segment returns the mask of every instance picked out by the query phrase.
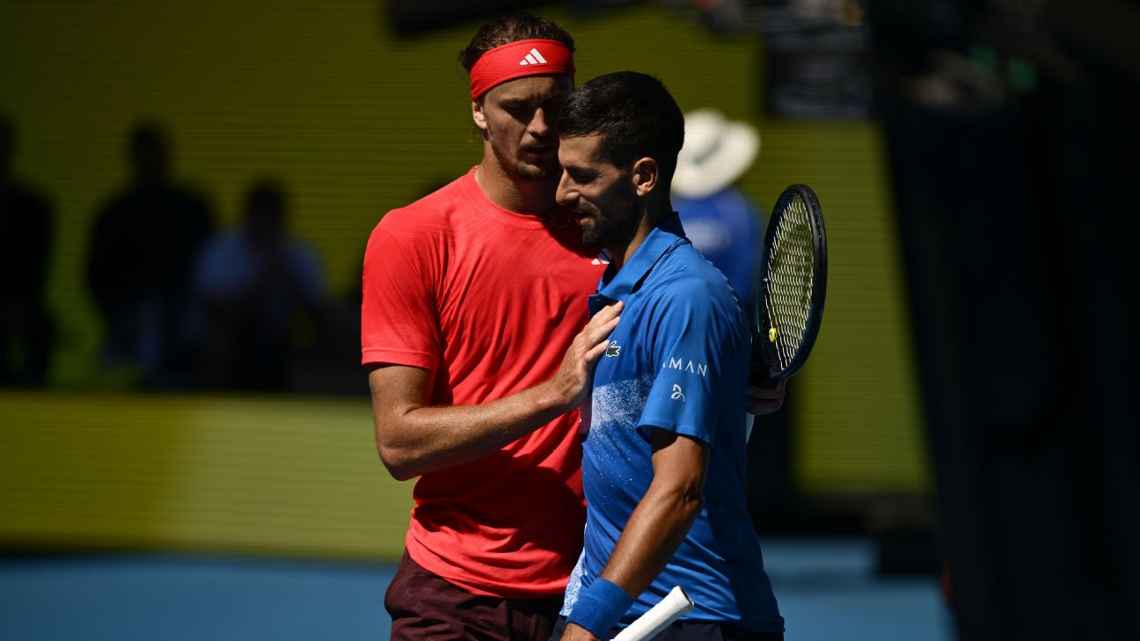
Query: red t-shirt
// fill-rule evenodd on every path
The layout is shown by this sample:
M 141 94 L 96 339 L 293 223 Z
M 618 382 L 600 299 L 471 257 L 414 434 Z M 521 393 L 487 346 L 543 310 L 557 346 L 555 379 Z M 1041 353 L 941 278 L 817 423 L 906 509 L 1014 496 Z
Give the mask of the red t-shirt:
M 372 232 L 365 255 L 362 318 L 362 361 L 421 367 L 432 373 L 432 405 L 472 405 L 499 399 L 548 380 L 556 371 L 568 346 L 588 318 L 587 302 L 604 268 L 581 244 L 579 227 L 566 216 L 554 215 L 548 220 L 504 210 L 485 197 L 472 172 L 409 206 L 388 212 Z M 581 547 L 584 516 L 580 467 L 579 416 L 575 410 L 479 460 L 423 475 L 414 486 L 414 506 L 405 544 L 412 559 L 431 572 L 471 592 L 506 597 L 535 597 L 561 594 Z

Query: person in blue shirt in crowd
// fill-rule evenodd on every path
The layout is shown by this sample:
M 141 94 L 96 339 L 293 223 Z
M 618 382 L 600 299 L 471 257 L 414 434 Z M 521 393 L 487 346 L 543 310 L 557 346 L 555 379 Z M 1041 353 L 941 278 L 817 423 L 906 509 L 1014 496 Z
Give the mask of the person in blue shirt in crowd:
M 747 123 L 731 121 L 713 109 L 699 109 L 685 115 L 685 137 L 671 186 L 673 206 L 679 214 L 688 236 L 695 247 L 723 272 L 750 312 L 754 297 L 755 279 L 762 248 L 763 218 L 750 201 L 734 184 L 754 162 L 760 150 L 760 138 L 755 128 Z
M 205 388 L 274 392 L 289 391 L 293 386 L 294 358 L 297 345 L 295 328 L 297 318 L 307 318 L 316 333 L 323 334 L 327 296 L 323 270 L 317 253 L 309 244 L 290 234 L 288 196 L 281 182 L 266 177 L 253 183 L 246 194 L 243 218 L 239 227 L 216 235 L 207 241 L 196 261 L 193 284 L 196 304 L 188 332 L 197 348 L 196 384 Z
M 664 640 L 727 639 L 782 640 L 784 626 L 764 567 L 760 544 L 747 510 L 745 479 L 745 409 L 740 402 L 748 385 L 751 334 L 740 301 L 723 275 L 690 244 L 670 203 L 670 183 L 684 135 L 683 113 L 660 81 L 636 72 L 619 72 L 592 79 L 570 95 L 559 117 L 561 178 L 555 198 L 573 213 L 587 243 L 601 247 L 611 260 L 589 305 L 591 311 L 620 301 L 621 318 L 595 371 L 583 450 L 583 483 L 588 506 L 584 548 L 566 591 L 563 616 L 552 638 L 566 641 L 608 639 L 680 584 L 696 606 L 657 638 Z

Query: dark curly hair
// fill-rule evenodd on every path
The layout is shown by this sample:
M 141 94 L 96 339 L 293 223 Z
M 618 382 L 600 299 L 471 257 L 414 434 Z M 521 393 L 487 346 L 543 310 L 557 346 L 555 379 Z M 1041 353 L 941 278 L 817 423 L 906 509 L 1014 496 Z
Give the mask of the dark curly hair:
M 623 71 L 603 75 L 586 82 L 570 94 L 558 120 L 557 126 L 562 138 L 602 134 L 601 152 L 606 160 L 618 166 L 627 165 L 642 157 L 654 157 L 661 171 L 662 181 L 666 187 L 670 184 L 684 137 L 684 119 L 681 109 L 660 80 L 639 72 Z

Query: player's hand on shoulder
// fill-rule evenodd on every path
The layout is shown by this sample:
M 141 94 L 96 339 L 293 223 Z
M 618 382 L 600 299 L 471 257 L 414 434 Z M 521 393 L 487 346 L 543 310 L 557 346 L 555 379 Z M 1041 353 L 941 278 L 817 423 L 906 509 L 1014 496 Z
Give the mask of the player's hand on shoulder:
M 560 641 L 601 641 L 596 637 L 590 631 L 573 623 L 567 623 Z
M 749 384 L 746 394 L 746 410 L 755 415 L 763 415 L 775 413 L 783 406 L 786 394 L 785 381 L 780 381 L 761 385 L 754 383 Z
M 576 337 L 566 352 L 559 369 L 551 381 L 552 384 L 568 409 L 579 405 L 588 393 L 590 382 L 594 367 L 605 351 L 608 345 L 608 337 L 619 322 L 622 303 L 619 301 L 598 311 Z

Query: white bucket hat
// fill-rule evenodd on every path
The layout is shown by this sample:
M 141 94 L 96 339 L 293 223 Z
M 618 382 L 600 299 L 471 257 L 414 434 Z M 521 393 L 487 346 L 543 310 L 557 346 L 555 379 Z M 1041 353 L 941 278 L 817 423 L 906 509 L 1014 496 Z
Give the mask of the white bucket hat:
M 729 121 L 719 112 L 709 109 L 700 109 L 685 115 L 685 134 L 683 147 L 679 152 L 677 166 L 672 183 L 672 192 L 683 197 L 698 198 L 710 195 L 730 185 L 750 167 L 760 150 L 760 137 L 755 127 L 745 123 Z

